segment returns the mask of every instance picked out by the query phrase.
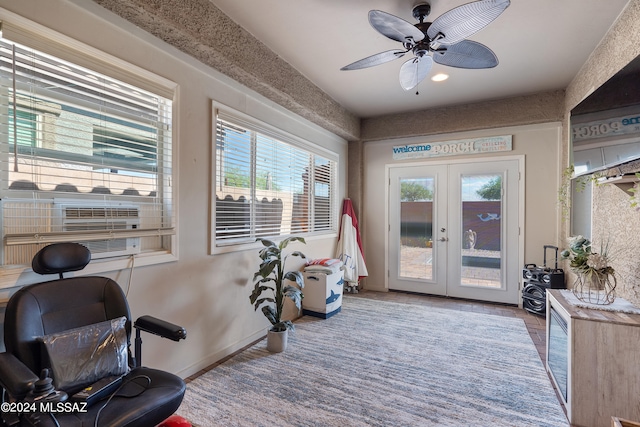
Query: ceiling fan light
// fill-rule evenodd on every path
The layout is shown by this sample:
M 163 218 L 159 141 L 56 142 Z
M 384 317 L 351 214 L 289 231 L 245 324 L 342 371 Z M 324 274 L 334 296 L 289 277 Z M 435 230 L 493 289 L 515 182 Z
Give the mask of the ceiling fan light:
M 449 77 L 449 75 L 442 73 L 438 73 L 431 78 L 431 80 L 435 82 L 439 82 L 447 80 Z

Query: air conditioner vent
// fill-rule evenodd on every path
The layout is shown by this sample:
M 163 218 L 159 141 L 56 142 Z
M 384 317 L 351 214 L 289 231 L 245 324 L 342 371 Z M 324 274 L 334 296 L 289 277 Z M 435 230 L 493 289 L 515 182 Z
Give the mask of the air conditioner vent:
M 115 208 L 105 207 L 65 207 L 65 218 L 70 219 L 74 218 L 77 219 L 99 219 L 128 218 L 138 218 L 139 214 L 139 210 L 135 208 L 119 207 Z
M 59 208 L 59 223 L 63 231 L 78 232 L 86 232 L 108 230 L 119 230 L 136 229 L 140 227 L 140 207 L 134 205 L 122 206 L 97 205 L 79 204 L 74 201 L 59 201 L 54 202 Z M 140 253 L 140 237 L 131 237 L 129 238 L 121 238 L 101 240 L 79 241 L 90 249 L 93 259 Z

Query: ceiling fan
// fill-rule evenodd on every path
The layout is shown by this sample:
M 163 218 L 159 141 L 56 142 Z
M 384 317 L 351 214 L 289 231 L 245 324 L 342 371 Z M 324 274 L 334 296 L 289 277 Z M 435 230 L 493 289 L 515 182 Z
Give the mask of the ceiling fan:
M 379 65 L 403 57 L 408 51 L 415 55 L 401 66 L 399 78 L 403 89 L 410 90 L 417 86 L 428 74 L 434 63 L 460 68 L 473 69 L 491 68 L 497 66 L 498 60 L 492 50 L 480 43 L 465 39 L 493 22 L 510 4 L 510 0 L 482 0 L 464 4 L 446 12 L 431 22 L 423 22 L 432 9 L 429 3 L 418 3 L 412 10 L 413 17 L 420 22 L 414 25 L 394 15 L 378 10 L 370 10 L 369 21 L 373 28 L 388 38 L 402 43 L 404 49 L 394 49 L 370 56 L 345 66 L 340 70 L 355 70 Z

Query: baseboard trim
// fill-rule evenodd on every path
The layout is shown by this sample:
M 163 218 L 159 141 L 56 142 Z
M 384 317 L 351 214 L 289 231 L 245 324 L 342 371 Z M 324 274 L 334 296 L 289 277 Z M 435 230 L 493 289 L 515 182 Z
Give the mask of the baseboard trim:
M 211 369 L 249 347 L 260 341 L 266 337 L 266 328 L 256 332 L 246 338 L 224 348 L 175 373 L 182 378 L 188 380 L 192 379 Z

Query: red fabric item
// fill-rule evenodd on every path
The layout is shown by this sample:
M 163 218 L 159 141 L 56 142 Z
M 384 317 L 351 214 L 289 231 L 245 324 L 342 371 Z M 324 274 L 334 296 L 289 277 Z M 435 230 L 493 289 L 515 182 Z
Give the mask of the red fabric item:
M 155 427 L 192 427 L 192 424 L 184 418 L 177 415 L 173 415 L 167 419 Z
M 342 262 L 338 259 L 322 258 L 324 259 L 317 259 L 311 260 L 306 263 L 307 266 L 314 265 L 331 266 Z

